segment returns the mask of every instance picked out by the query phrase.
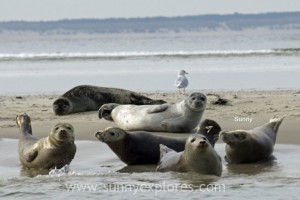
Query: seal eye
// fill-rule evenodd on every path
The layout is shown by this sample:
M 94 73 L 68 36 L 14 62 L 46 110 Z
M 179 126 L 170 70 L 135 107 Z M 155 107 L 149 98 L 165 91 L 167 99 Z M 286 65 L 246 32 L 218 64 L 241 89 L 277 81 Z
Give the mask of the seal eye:
M 68 131 L 69 130 L 71 130 L 73 129 L 69 126 L 67 126 Z
M 236 138 L 240 138 L 240 135 L 236 133 L 234 133 L 234 135 Z
M 193 101 L 196 100 L 196 97 L 193 96 L 192 99 Z
M 206 101 L 206 98 L 202 97 L 199 99 L 202 101 Z
M 112 136 L 115 136 L 115 133 L 113 132 L 108 133 Z
M 191 143 L 195 142 L 196 138 L 193 138 L 191 141 Z
M 59 127 L 57 127 L 56 126 L 55 131 L 58 131 L 59 129 Z
M 202 138 L 205 142 L 207 139 L 206 137 L 202 137 Z

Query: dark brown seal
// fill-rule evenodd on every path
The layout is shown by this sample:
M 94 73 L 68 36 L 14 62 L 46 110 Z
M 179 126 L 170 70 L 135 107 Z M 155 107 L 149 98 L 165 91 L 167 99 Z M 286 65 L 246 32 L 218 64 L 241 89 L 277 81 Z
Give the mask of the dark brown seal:
M 59 123 L 54 126 L 48 136 L 39 140 L 32 135 L 31 121 L 29 116 L 25 114 L 16 116 L 16 122 L 20 129 L 19 146 L 19 158 L 23 166 L 26 168 L 43 169 L 60 168 L 70 163 L 74 157 L 76 152 L 76 147 L 74 143 L 74 130 L 71 124 L 63 123 Z
M 161 104 L 166 102 L 162 100 L 154 100 L 142 95 L 132 91 L 122 89 L 102 87 L 87 85 L 81 85 L 73 88 L 65 93 L 60 97 L 54 101 L 53 106 L 53 110 L 56 115 L 65 115 L 69 114 L 74 113 L 89 111 L 95 111 L 99 109 L 103 104 L 109 103 L 128 104 L 144 105 Z
M 273 152 L 274 147 L 276 140 L 278 129 L 284 118 L 278 119 L 270 119 L 270 122 L 263 125 L 250 130 L 221 131 L 220 137 L 226 144 L 225 148 L 226 154 L 225 159 L 230 163 L 249 163 L 256 162 L 270 158 Z
M 110 148 L 120 159 L 122 161 L 128 165 L 145 164 L 156 164 L 159 160 L 160 155 L 159 146 L 161 144 L 167 145 L 177 151 L 183 151 L 184 149 L 187 137 L 183 137 L 177 138 L 173 137 L 161 136 L 156 135 L 156 134 L 143 131 L 131 132 L 126 132 L 125 130 L 118 128 L 109 128 L 105 130 L 97 132 L 95 135 L 99 140 L 107 144 Z M 221 131 L 220 126 L 213 120 L 206 119 L 201 123 L 197 132 L 197 136 L 201 134 L 211 139 L 210 141 L 212 148 L 218 139 L 219 132 Z

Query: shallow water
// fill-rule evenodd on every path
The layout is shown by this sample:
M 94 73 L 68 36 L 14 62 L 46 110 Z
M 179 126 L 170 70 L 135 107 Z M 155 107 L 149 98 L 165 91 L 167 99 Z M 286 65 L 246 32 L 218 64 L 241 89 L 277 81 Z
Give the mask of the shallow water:
M 212 199 L 216 197 L 222 197 L 222 199 L 258 198 L 271 199 L 298 199 L 298 191 L 300 183 L 299 158 L 300 150 L 300 146 L 296 145 L 290 145 L 276 144 L 274 153 L 275 159 L 271 161 L 261 163 L 251 164 L 229 165 L 223 161 L 223 173 L 221 177 L 205 176 L 192 173 L 177 173 L 173 172 L 161 173 L 154 172 L 155 165 L 129 167 L 122 163 L 106 145 L 97 141 L 76 141 L 77 149 L 76 155 L 69 168 L 58 170 L 53 170 L 49 173 L 44 171 L 39 173 L 46 173 L 46 175 L 36 175 L 37 171 L 22 170 L 18 159 L 17 150 L 17 146 L 18 140 L 12 139 L 0 139 L 0 145 L 1 149 L 0 154 L 0 198 L 14 199 L 51 198 L 61 199 L 72 198 L 88 198 L 131 199 L 136 197 L 150 199 L 164 198 L 169 199 L 198 198 L 202 197 Z M 219 154 L 224 157 L 224 143 L 218 143 L 215 148 Z

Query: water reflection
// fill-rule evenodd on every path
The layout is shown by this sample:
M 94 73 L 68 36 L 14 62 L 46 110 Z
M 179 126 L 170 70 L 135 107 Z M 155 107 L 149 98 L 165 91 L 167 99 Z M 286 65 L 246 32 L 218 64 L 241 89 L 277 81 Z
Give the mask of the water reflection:
M 20 171 L 20 176 L 25 177 L 33 178 L 39 175 L 48 175 L 50 171 L 49 169 L 30 169 L 24 168 L 22 167 Z
M 270 159 L 259 162 L 254 163 L 236 164 L 227 164 L 227 169 L 229 174 L 236 174 L 251 175 L 256 175 L 261 173 L 272 172 L 278 169 L 277 161 L 275 157 L 274 156 L 270 158 Z

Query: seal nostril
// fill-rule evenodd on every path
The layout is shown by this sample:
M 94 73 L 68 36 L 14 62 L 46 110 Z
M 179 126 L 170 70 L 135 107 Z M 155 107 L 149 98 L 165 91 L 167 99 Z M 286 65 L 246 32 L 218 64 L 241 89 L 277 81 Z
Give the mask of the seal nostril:
M 100 134 L 100 132 L 96 132 L 95 135 L 95 137 L 99 138 Z
M 206 142 L 207 141 L 204 140 L 200 141 L 200 144 L 205 144 Z
M 67 131 L 66 130 L 62 130 L 61 129 L 60 134 L 65 134 L 63 135 L 67 134 Z

